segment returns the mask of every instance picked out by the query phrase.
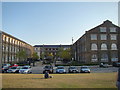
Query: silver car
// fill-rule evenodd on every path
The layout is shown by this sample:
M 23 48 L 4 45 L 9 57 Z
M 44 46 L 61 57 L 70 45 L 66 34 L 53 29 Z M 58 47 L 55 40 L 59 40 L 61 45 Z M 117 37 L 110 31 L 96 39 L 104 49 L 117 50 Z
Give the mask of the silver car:
M 23 66 L 19 71 L 19 73 L 28 74 L 28 73 L 32 73 L 31 68 L 30 66 Z
M 9 68 L 7 71 L 7 73 L 19 73 L 19 71 L 21 68 L 21 66 L 16 66 Z
M 80 72 L 83 73 L 90 73 L 90 68 L 89 70 L 88 66 L 81 66 Z
M 66 73 L 66 71 L 63 66 L 58 66 L 56 70 L 56 73 Z

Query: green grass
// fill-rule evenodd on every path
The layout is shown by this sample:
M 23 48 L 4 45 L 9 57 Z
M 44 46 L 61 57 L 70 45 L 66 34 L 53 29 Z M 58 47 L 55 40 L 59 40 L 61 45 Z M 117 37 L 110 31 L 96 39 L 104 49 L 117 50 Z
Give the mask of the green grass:
M 115 84 L 116 82 L 116 73 L 92 73 L 88 74 L 49 74 L 53 76 L 53 78 L 48 79 L 44 79 L 43 76 L 43 74 L 2 74 L 2 80 L 3 88 L 116 88 Z

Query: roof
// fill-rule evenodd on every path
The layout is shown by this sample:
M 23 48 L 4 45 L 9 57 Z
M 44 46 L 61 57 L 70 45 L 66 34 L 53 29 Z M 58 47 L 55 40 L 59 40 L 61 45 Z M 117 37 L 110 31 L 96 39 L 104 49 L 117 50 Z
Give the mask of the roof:
M 33 46 L 31 45 L 26 42 L 15 37 L 7 33 L 0 30 L 0 34 L 1 33 L 10 37 L 15 39 L 28 45 Z
M 33 47 L 70 47 L 72 45 L 36 45 Z
M 116 27 L 119 28 L 120 28 L 120 27 L 114 24 L 109 20 L 104 21 L 102 24 L 101 24 L 85 32 L 85 34 L 84 34 L 73 44 L 77 43 L 78 40 L 83 38 L 86 34 L 86 33 L 91 31 L 95 29 L 96 28 L 100 27 L 102 25 L 107 24 L 111 24 Z

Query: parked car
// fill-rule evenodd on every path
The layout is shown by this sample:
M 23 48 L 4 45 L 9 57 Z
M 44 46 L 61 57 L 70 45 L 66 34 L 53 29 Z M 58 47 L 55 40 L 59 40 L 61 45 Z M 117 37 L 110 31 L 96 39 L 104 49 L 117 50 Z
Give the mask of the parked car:
M 2 66 L 8 66 L 8 67 L 12 65 L 10 64 L 2 64 Z
M 7 70 L 7 73 L 19 73 L 19 71 L 21 68 L 21 66 L 14 66 L 10 68 Z
M 102 63 L 101 62 L 100 67 L 107 68 L 108 68 L 108 64 Z
M 113 66 L 116 67 L 120 67 L 120 62 L 113 62 Z
M 13 65 L 9 66 L 10 68 L 13 67 L 17 67 L 19 65 L 15 64 L 11 64 Z
M 44 67 L 43 73 L 45 73 L 47 70 L 49 73 L 53 73 L 53 67 L 54 66 L 48 65 Z
M 9 68 L 9 66 L 2 66 L 2 73 L 6 73 Z
M 65 66 L 58 66 L 56 70 L 56 73 L 66 73 L 66 71 L 64 67 Z
M 79 72 L 77 68 L 75 66 L 71 66 L 68 68 L 68 72 L 71 73 L 78 73 Z
M 83 73 L 90 73 L 90 68 L 89 70 L 88 66 L 81 66 L 80 72 Z
M 28 73 L 32 73 L 31 68 L 30 66 L 23 66 L 19 71 L 19 73 L 28 74 Z

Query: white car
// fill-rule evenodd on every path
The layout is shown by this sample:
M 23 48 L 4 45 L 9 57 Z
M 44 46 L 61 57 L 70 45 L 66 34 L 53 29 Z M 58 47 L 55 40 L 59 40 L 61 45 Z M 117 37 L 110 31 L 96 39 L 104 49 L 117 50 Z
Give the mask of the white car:
M 16 66 L 9 68 L 7 71 L 7 73 L 19 73 L 19 71 L 21 68 L 21 66 Z
M 56 70 L 56 73 L 66 73 L 66 71 L 64 67 L 62 66 L 58 66 Z
M 30 66 L 23 66 L 19 71 L 19 73 L 28 74 L 28 73 L 32 73 L 31 68 Z
M 80 72 L 83 73 L 90 73 L 90 70 L 88 66 L 81 66 Z

